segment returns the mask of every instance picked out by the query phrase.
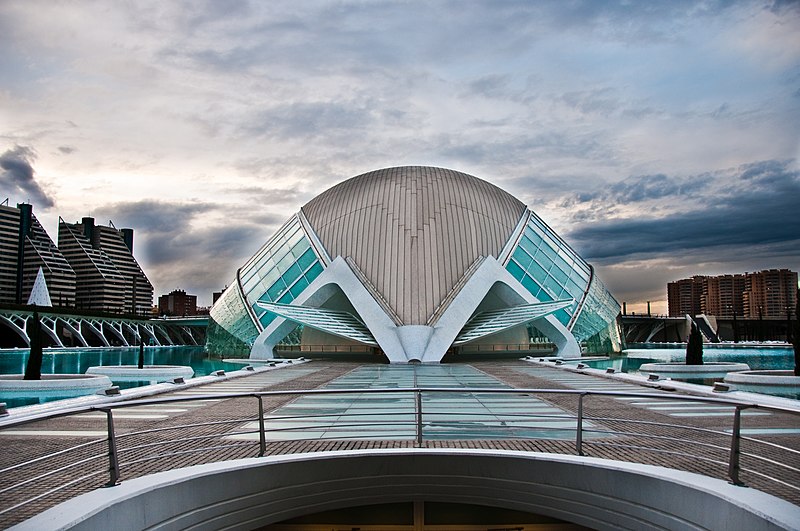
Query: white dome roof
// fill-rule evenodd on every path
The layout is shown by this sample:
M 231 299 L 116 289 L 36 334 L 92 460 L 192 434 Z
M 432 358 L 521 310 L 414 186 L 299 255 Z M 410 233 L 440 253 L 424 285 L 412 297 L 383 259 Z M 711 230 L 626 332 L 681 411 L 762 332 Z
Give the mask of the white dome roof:
M 301 208 L 331 258 L 338 256 L 351 259 L 404 325 L 427 324 L 439 306 L 447 297 L 470 266 L 480 257 L 499 255 L 526 210 L 526 206 L 508 193 L 487 182 L 467 174 L 442 168 L 410 166 L 381 169 L 357 176 L 328 189 Z

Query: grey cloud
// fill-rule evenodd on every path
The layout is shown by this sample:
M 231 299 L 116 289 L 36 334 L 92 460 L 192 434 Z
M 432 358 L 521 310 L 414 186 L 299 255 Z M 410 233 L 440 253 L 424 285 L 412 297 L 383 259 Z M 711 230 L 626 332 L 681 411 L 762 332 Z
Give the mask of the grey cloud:
M 284 212 L 277 203 L 273 211 L 259 208 L 242 209 L 240 205 L 213 203 L 176 203 L 148 200 L 104 205 L 94 211 L 97 220 L 111 219 L 118 228 L 129 227 L 135 230 L 134 254 L 156 289 L 156 296 L 178 287 L 197 294 L 203 300 L 210 299 L 210 293 L 230 283 L 234 276 L 236 268 L 246 261 L 275 231 L 291 212 Z M 225 218 L 225 223 L 209 222 L 204 220 Z
M 58 148 L 59 152 L 65 155 L 68 155 L 73 153 L 78 150 L 77 149 L 71 146 L 59 146 Z
M 741 167 L 728 188 L 722 188 L 705 195 L 698 206 L 690 206 L 681 211 L 662 218 L 646 217 L 600 221 L 585 224 L 571 231 L 568 238 L 583 256 L 606 263 L 636 257 L 662 257 L 673 258 L 689 252 L 702 254 L 708 258 L 723 253 L 732 257 L 759 247 L 759 254 L 769 253 L 770 247 L 794 248 L 794 260 L 800 259 L 800 217 L 796 214 L 800 199 L 800 172 L 790 169 L 790 162 L 766 161 Z
M 13 148 L 0 155 L 0 167 L 3 171 L 0 175 L 0 183 L 5 189 L 19 193 L 23 196 L 23 199 L 28 200 L 40 207 L 47 208 L 54 206 L 54 202 L 35 180 L 35 172 L 32 164 L 36 157 L 35 151 L 29 147 L 17 145 Z
M 468 86 L 470 95 L 478 95 L 491 98 L 498 97 L 505 97 L 509 95 L 509 86 L 512 78 L 508 75 L 493 74 L 481 77 L 470 82 Z
M 105 205 L 95 210 L 94 216 L 101 220 L 110 219 L 118 228 L 127 227 L 134 228 L 136 232 L 155 233 L 167 233 L 185 228 L 196 215 L 212 211 L 218 207 L 209 203 L 171 203 L 149 200 Z
M 604 88 L 588 91 L 570 92 L 564 93 L 561 97 L 563 102 L 585 114 L 591 114 L 595 113 L 605 116 L 611 115 L 621 107 L 620 103 L 614 95 L 614 91 L 609 88 Z
M 322 136 L 335 132 L 348 133 L 367 127 L 373 120 L 370 110 L 363 105 L 355 102 L 314 102 L 310 103 L 296 103 L 278 106 L 261 112 L 246 126 L 244 131 L 248 136 L 253 135 L 275 137 L 285 140 Z

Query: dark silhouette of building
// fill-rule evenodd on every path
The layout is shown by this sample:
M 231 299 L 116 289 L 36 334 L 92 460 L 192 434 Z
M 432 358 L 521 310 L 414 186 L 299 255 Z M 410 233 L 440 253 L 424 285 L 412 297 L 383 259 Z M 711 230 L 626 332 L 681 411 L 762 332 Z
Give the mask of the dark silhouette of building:
M 168 294 L 159 296 L 158 303 L 159 314 L 164 315 L 184 316 L 187 315 L 197 315 L 197 296 L 188 294 L 183 290 L 176 289 Z

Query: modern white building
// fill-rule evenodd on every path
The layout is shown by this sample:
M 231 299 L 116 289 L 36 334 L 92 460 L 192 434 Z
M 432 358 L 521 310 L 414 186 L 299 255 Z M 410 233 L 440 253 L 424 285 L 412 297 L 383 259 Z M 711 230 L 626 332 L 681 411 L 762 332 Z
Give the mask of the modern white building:
M 305 353 L 370 352 L 395 363 L 434 362 L 467 352 L 524 354 L 536 350 L 543 340 L 554 343 L 558 356 L 577 357 L 582 351 L 607 352 L 620 349 L 620 337 L 617 322 L 620 306 L 594 273 L 594 269 L 522 202 L 490 183 L 463 173 L 441 168 L 411 166 L 381 169 L 353 177 L 320 194 L 295 213 L 236 273 L 236 277 L 211 310 L 210 347 L 233 339 L 250 347 L 250 358 L 271 358 L 288 338 Z

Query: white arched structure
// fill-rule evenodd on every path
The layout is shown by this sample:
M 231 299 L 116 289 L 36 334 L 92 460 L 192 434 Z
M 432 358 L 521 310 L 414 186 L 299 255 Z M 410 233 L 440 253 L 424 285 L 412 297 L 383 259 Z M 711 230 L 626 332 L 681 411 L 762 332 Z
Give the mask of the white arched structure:
M 573 456 L 489 450 L 425 449 L 386 449 L 370 451 L 345 451 L 298 454 L 236 460 L 180 469 L 129 480 L 110 488 L 99 489 L 66 502 L 12 528 L 17 531 L 116 529 L 120 530 L 159 529 L 253 529 L 328 510 L 377 504 L 414 501 L 456 503 L 489 506 L 548 516 L 594 529 L 723 529 L 729 531 L 758 531 L 795 529 L 800 519 L 800 507 L 762 492 L 691 473 L 646 465 Z

